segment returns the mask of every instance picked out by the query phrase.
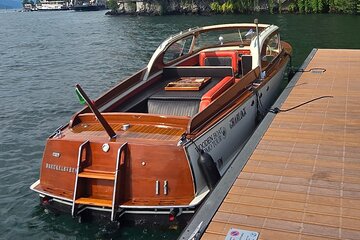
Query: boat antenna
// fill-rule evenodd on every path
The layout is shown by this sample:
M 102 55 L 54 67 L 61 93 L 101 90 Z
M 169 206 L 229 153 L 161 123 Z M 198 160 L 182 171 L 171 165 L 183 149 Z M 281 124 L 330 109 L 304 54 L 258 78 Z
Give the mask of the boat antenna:
M 90 109 L 94 114 L 104 128 L 108 135 L 109 135 L 110 139 L 114 139 L 118 136 L 116 134 L 109 124 L 101 114 L 94 104 L 87 95 L 84 91 L 79 84 L 76 84 L 76 89 L 81 96 L 85 101 L 89 107 Z
M 261 63 L 261 52 L 260 48 L 259 33 L 258 23 L 259 23 L 258 19 L 256 19 L 258 18 L 254 19 L 254 22 L 256 26 L 257 43 L 258 53 L 258 62 L 260 73 L 260 80 L 264 79 L 263 78 Z

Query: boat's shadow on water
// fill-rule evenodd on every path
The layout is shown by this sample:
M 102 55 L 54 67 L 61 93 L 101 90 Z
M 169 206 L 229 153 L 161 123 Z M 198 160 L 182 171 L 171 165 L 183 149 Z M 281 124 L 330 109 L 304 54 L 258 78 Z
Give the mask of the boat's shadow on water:
M 90 216 L 83 217 L 80 224 L 78 218 L 74 218 L 61 212 L 50 211 L 40 206 L 34 207 L 31 216 L 35 220 L 28 223 L 28 229 L 32 229 L 35 231 L 48 233 L 48 239 L 60 239 L 66 236 L 70 239 L 120 239 L 177 239 L 184 226 L 176 225 L 178 224 L 163 226 L 161 226 L 155 222 L 152 223 L 140 221 L 132 222 L 134 221 L 112 222 L 107 219 L 97 218 L 93 218 Z M 61 236 L 57 234 L 61 232 Z

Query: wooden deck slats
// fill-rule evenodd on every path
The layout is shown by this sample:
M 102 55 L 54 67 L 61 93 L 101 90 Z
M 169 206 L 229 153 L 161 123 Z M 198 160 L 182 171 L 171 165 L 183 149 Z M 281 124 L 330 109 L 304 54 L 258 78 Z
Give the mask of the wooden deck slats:
M 154 140 L 175 141 L 179 140 L 179 137 L 185 132 L 185 128 L 173 127 L 166 127 L 153 125 L 149 125 L 141 124 L 133 125 L 126 131 L 122 131 L 122 124 L 110 124 L 119 137 L 124 138 L 128 138 L 147 139 Z M 80 124 L 74 127 L 72 132 L 66 133 L 69 135 L 77 135 L 82 134 L 80 135 L 84 137 L 101 136 L 105 136 L 106 134 L 103 128 L 100 124 L 96 123 L 88 123 L 85 127 Z
M 201 239 L 224 239 L 229 229 L 234 228 L 259 232 L 259 239 L 292 239 L 301 240 L 312 239 L 316 240 L 335 239 L 360 239 L 360 100 L 360 50 L 318 50 L 306 69 L 317 67 L 326 68 L 326 72 L 318 74 L 304 72 L 281 108 L 286 109 L 311 99 L 325 95 L 332 96 L 334 98 L 324 98 L 290 111 L 277 114 L 270 126 L 235 182 L 203 235 Z

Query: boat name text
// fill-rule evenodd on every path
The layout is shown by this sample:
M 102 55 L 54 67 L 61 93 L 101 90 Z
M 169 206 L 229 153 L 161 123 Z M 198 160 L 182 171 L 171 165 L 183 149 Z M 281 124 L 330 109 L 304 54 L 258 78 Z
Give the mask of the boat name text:
M 221 127 L 213 133 L 202 142 L 201 143 L 198 147 L 208 153 L 212 151 L 216 146 L 226 138 L 226 129 L 225 127 Z
M 52 170 L 63 172 L 75 173 L 76 172 L 76 168 L 72 167 L 63 166 L 55 164 L 52 164 L 46 163 L 46 168 Z
M 231 129 L 237 125 L 241 120 L 243 118 L 246 116 L 246 111 L 244 107 L 243 109 L 236 113 L 235 116 L 230 119 L 229 125 L 230 129 Z

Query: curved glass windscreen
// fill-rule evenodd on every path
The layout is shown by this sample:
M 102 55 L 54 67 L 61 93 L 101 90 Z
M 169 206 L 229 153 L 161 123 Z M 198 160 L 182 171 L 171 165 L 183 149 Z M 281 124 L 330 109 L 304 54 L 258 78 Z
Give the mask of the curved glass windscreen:
M 246 28 L 239 28 L 221 29 L 203 32 L 200 33 L 196 38 L 195 47 L 194 45 L 194 50 L 198 49 L 202 49 L 208 47 L 216 46 L 218 45 L 237 44 L 245 46 L 249 46 L 252 40 L 256 35 L 256 31 L 255 27 L 248 27 Z M 260 32 L 263 29 L 259 29 Z

